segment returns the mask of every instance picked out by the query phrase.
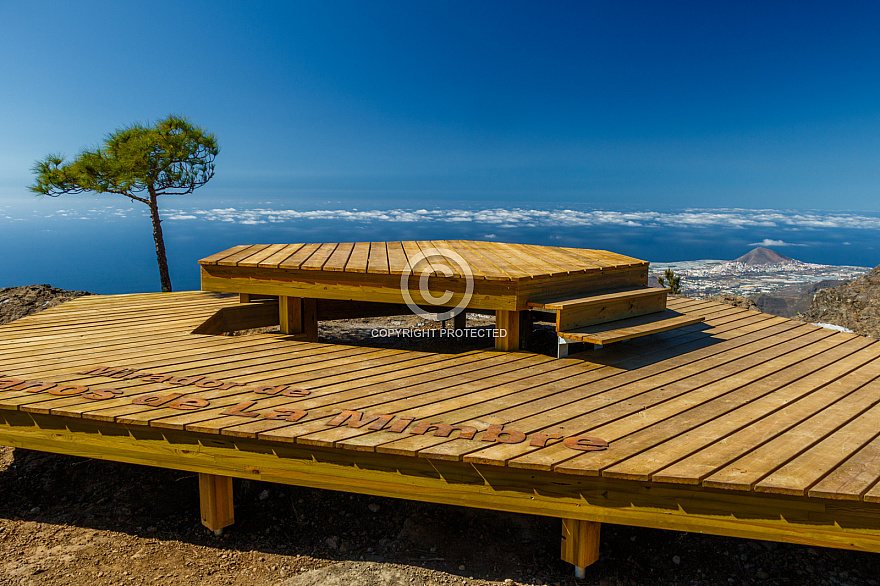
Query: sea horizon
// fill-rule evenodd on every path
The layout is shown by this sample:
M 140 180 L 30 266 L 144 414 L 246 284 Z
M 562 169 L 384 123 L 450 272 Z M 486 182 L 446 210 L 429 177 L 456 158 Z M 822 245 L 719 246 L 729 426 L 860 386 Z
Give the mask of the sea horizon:
M 287 198 L 243 201 L 232 198 L 166 198 L 160 207 L 174 290 L 200 289 L 197 260 L 238 244 L 461 239 L 512 242 L 610 250 L 659 264 L 710 259 L 732 260 L 761 245 L 803 262 L 869 268 L 880 264 L 880 252 L 876 248 L 876 237 L 880 229 L 880 213 L 848 211 L 727 208 L 616 208 L 569 203 L 504 207 L 495 202 L 424 206 L 424 197 L 414 201 L 393 200 L 391 205 L 358 206 L 347 200 L 301 201 L 291 206 Z M 159 291 L 154 245 L 146 207 L 120 198 L 79 197 L 21 200 L 0 207 L 0 244 L 23 253 L 4 259 L 0 287 L 41 284 L 105 294 Z

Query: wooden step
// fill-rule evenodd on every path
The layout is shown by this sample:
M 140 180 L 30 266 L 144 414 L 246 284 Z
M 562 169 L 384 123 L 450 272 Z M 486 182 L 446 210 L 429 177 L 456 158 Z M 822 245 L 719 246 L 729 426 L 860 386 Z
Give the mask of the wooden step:
M 603 345 L 649 335 L 702 322 L 705 318 L 687 315 L 671 310 L 605 323 L 557 332 L 559 337 L 569 340 Z
M 579 294 L 579 296 L 532 302 L 528 304 L 537 310 L 556 312 L 556 331 L 567 331 L 592 325 L 615 321 L 665 311 L 667 295 L 670 289 L 641 287 L 599 292 L 592 295 Z
M 528 302 L 529 308 L 552 310 L 574 309 L 587 306 L 607 303 L 617 301 L 665 295 L 672 291 L 668 288 L 646 287 L 639 287 L 597 292 L 596 294 L 580 294 L 568 297 L 533 301 Z

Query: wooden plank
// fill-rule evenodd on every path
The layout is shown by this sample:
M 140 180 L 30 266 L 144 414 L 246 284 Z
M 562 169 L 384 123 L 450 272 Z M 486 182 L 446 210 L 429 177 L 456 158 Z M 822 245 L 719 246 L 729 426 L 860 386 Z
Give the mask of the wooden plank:
M 558 382 L 554 384 L 555 392 L 547 393 L 540 393 L 540 386 L 536 390 L 539 394 L 533 398 L 533 403 L 518 401 L 515 394 L 511 399 L 493 399 L 490 404 L 498 408 L 486 413 L 468 409 L 447 414 L 455 420 L 481 429 L 485 427 L 487 421 L 494 423 L 510 423 L 525 432 L 527 428 L 521 427 L 523 418 L 538 412 L 545 411 L 583 399 L 588 393 L 587 389 L 605 379 L 611 381 L 616 376 L 627 371 L 609 366 L 589 365 L 599 370 L 584 370 L 579 374 L 569 375 L 564 384 Z M 427 443 L 408 439 L 402 439 L 377 447 L 376 449 L 400 454 L 417 451 L 420 456 L 436 459 L 459 459 L 465 454 L 478 451 L 473 442 L 453 440 L 447 440 Z M 359 442 L 362 446 L 354 447 L 349 440 L 343 446 L 360 449 L 366 445 L 379 445 L 374 442 Z M 650 363 L 649 353 L 639 354 L 642 359 Z M 477 458 L 487 451 L 491 452 L 493 447 L 477 453 Z M 491 463 L 503 463 L 503 460 Z
M 688 344 L 660 350 L 652 356 L 628 356 L 607 370 L 601 369 L 592 373 L 596 380 L 542 402 L 540 412 L 532 406 L 500 411 L 497 415 L 516 422 L 520 430 L 527 433 L 579 433 L 582 428 L 574 430 L 569 423 L 607 403 L 620 401 L 688 377 L 712 371 L 716 366 L 759 351 L 768 346 L 767 338 L 794 328 L 790 325 L 779 325 L 741 336 L 736 342 L 723 342 L 687 352 Z M 472 445 L 462 446 L 450 442 L 442 447 L 447 455 L 457 453 L 467 461 L 474 461 L 477 457 L 481 463 L 501 465 L 537 449 L 519 444 L 486 447 L 475 451 Z M 596 396 L 604 396 L 601 403 L 596 401 Z
M 568 339 L 598 344 L 609 344 L 702 322 L 703 318 L 680 314 L 672 310 L 665 311 L 617 321 L 570 330 L 557 332 L 559 336 Z
M 335 243 L 326 243 L 320 245 L 298 268 L 305 270 L 322 270 L 324 265 L 337 249 L 339 245 Z
M 555 262 L 539 258 L 528 251 L 524 246 L 504 243 L 491 243 L 492 248 L 495 253 L 499 255 L 503 255 L 523 271 L 535 277 L 540 276 L 555 276 L 569 274 L 570 271 L 566 270 Z
M 198 261 L 200 265 L 211 265 L 215 264 L 219 261 L 249 247 L 249 245 L 238 245 L 202 259 Z
M 354 246 L 353 242 L 348 242 L 346 243 L 340 243 L 327 261 L 323 266 L 323 270 L 328 271 L 344 271 Z
M 474 255 L 478 255 L 484 258 L 500 271 L 497 276 L 505 276 L 511 279 L 525 279 L 535 276 L 513 262 L 511 258 L 503 252 L 494 247 L 492 243 L 473 241 L 459 241 L 472 251 Z
M 309 415 L 306 422 L 321 418 L 325 420 L 339 412 L 343 408 L 351 407 L 351 402 L 340 405 L 340 397 L 336 390 L 340 385 L 328 386 L 316 376 L 299 380 L 287 376 L 284 380 L 290 384 L 308 384 L 310 394 L 300 400 L 280 397 L 261 400 L 258 409 L 265 409 L 282 404 L 288 407 L 308 409 Z M 217 400 L 211 402 L 215 407 L 210 410 L 184 415 L 169 410 L 161 414 L 161 418 L 153 417 L 149 419 L 149 424 L 156 427 L 182 429 L 185 425 L 188 429 L 195 423 L 213 419 L 223 413 L 216 408 L 232 405 L 241 401 L 244 394 L 234 395 L 216 393 Z M 356 381 L 358 385 L 375 384 L 376 380 L 363 380 L 367 378 L 371 379 L 388 378 L 362 374 L 368 369 L 372 372 L 374 368 L 366 362 L 362 362 L 354 372 L 351 368 L 334 368 L 335 373 L 347 371 L 345 378 L 350 382 L 344 383 L 346 389 L 352 389 L 352 382 Z M 404 369 L 417 372 L 425 367 L 413 368 L 412 364 L 400 363 L 397 367 L 398 380 L 408 374 Z M 298 422 L 294 430 L 301 435 L 309 434 L 308 424 Z M 399 356 L 386 356 L 377 364 L 382 364 L 382 368 L 392 361 L 398 361 Z M 317 428 L 322 430 L 327 429 L 322 421 Z M 480 365 L 474 363 L 470 368 L 471 372 Z M 385 384 L 383 388 L 394 387 L 393 382 L 391 385 Z M 212 431 L 218 434 L 221 429 L 217 428 Z M 410 390 L 418 390 L 417 386 L 412 386 Z M 382 371 L 387 375 L 390 371 L 386 369 Z M 354 395 L 361 398 L 361 392 Z M 125 421 L 129 420 L 130 416 L 126 416 Z M 205 429 L 200 424 L 198 429 Z
M 405 378 L 417 369 L 434 369 L 443 368 L 446 358 L 435 355 L 414 355 L 407 353 L 391 356 L 385 356 L 380 359 L 372 359 L 361 362 L 357 381 L 359 385 L 375 384 L 391 380 L 400 380 L 401 372 Z M 187 430 L 205 433 L 221 433 L 236 437 L 248 437 L 255 438 L 258 432 L 288 425 L 286 421 L 275 420 L 243 421 L 241 417 L 224 415 L 225 408 L 212 408 L 201 412 L 199 417 L 193 418 L 184 424 Z M 352 375 L 340 372 L 334 375 L 325 374 L 310 387 L 311 397 L 332 395 L 340 390 L 350 390 L 352 386 Z M 282 396 L 272 396 L 260 400 L 259 409 L 265 410 L 280 406 L 287 406 L 291 404 L 291 398 Z M 166 418 L 165 423 L 177 423 L 180 418 Z
M 830 426 L 836 427 L 846 421 L 840 421 L 846 414 L 846 409 L 856 409 L 852 414 L 871 405 L 874 399 L 867 384 L 880 375 L 880 362 L 875 361 L 829 384 L 810 396 L 810 401 L 798 401 L 782 410 L 770 414 L 728 437 L 726 442 L 713 444 L 688 458 L 688 477 L 696 476 L 703 478 L 703 484 L 709 486 L 721 486 L 737 490 L 751 490 L 752 484 L 771 471 L 770 466 L 774 463 L 778 464 L 794 456 L 825 435 L 822 430 Z M 818 438 L 806 439 L 802 433 L 789 433 L 796 427 L 806 422 L 800 429 L 822 434 Z M 674 478 L 681 473 L 674 469 L 662 471 L 656 475 L 662 478 Z M 737 463 L 748 468 L 737 469 L 730 465 Z
M 360 348 L 347 348 L 330 358 L 319 356 L 285 360 L 282 353 L 277 357 L 263 356 L 250 360 L 229 361 L 220 367 L 196 369 L 192 364 L 183 372 L 220 378 L 233 378 L 242 384 L 258 382 L 262 385 L 284 384 L 297 385 L 309 384 L 327 373 L 345 373 L 348 378 L 363 376 L 363 369 L 374 363 L 368 362 L 371 358 L 378 356 L 380 361 L 394 362 L 399 352 Z M 141 387 L 137 394 L 129 395 L 127 399 L 114 399 L 103 401 L 99 404 L 82 403 L 60 407 L 50 405 L 52 414 L 79 415 L 86 419 L 146 426 L 162 418 L 179 415 L 181 411 L 171 408 L 153 408 L 147 405 L 132 404 L 131 397 L 155 393 L 155 388 Z M 192 395 L 211 400 L 214 405 L 223 404 L 221 399 L 250 393 L 236 388 L 222 390 L 200 389 L 196 387 L 179 387 L 174 391 L 186 398 Z M 33 404 L 27 404 L 22 410 L 34 411 Z M 232 404 L 241 400 L 236 398 L 228 402 Z M 48 406 L 37 406 L 42 412 Z
M 381 351 L 367 348 L 339 347 L 323 347 L 315 344 L 297 343 L 266 348 L 248 347 L 246 353 L 231 346 L 207 356 L 180 352 L 178 358 L 161 361 L 157 364 L 141 363 L 131 368 L 147 372 L 159 367 L 159 374 L 214 379 L 241 377 L 229 382 L 238 384 L 227 387 L 238 393 L 240 385 L 255 381 L 264 384 L 266 375 L 279 367 L 289 366 L 288 374 L 304 369 L 312 371 L 321 369 L 314 364 L 326 365 L 338 361 L 350 364 Z M 104 375 L 87 375 L 74 376 L 69 370 L 62 379 L 61 373 L 39 378 L 43 381 L 90 386 L 112 387 L 124 392 L 123 396 L 98 402 L 88 400 L 79 395 L 60 397 L 42 393 L 33 395 L 12 391 L 3 393 L 0 408 L 13 409 L 78 417 L 96 410 L 106 410 L 122 407 L 125 413 L 144 411 L 150 408 L 132 404 L 132 398 L 161 391 L 169 392 L 169 387 L 163 383 L 126 378 L 108 381 Z M 183 394 L 202 393 L 205 389 L 199 387 L 174 385 L 170 390 Z
M 269 245 L 252 245 L 246 247 L 235 253 L 217 261 L 216 264 L 222 266 L 236 266 L 238 262 L 245 259 L 266 249 Z
M 477 427 L 485 426 L 485 422 L 500 423 L 509 423 L 513 418 L 500 415 L 507 409 L 534 401 L 544 409 L 552 407 L 555 400 L 565 404 L 564 392 L 595 381 L 595 377 L 588 379 L 590 369 L 600 368 L 599 364 L 585 365 L 583 369 L 574 367 L 582 363 L 578 360 L 560 360 L 570 365 L 560 370 L 520 379 L 514 382 L 504 382 L 504 388 L 510 391 L 503 396 L 497 396 L 493 393 L 483 392 L 474 395 L 473 400 L 485 402 L 477 405 L 458 408 L 449 400 L 433 405 L 430 413 L 419 410 L 420 417 L 436 414 L 433 408 L 444 409 L 448 406 L 456 407 L 454 411 L 446 411 L 443 419 Z M 345 448 L 360 450 L 380 449 L 384 452 L 409 455 L 421 454 L 427 457 L 444 458 L 445 452 L 422 452 L 436 445 L 447 443 L 447 439 L 421 435 L 400 439 L 397 434 L 379 432 L 363 436 L 348 437 L 338 444 Z M 582 390 L 570 393 L 570 401 L 583 396 Z M 622 371 L 605 367 L 606 376 Z M 528 406 L 527 410 L 536 411 L 535 406 Z
M 615 441 L 624 436 L 654 421 L 654 412 L 659 420 L 671 406 L 666 403 L 686 393 L 713 396 L 713 390 L 722 393 L 741 385 L 741 372 L 754 370 L 759 373 L 772 372 L 779 367 L 770 360 L 787 354 L 792 350 L 816 340 L 815 335 L 798 328 L 773 336 L 752 347 L 751 351 L 730 353 L 727 361 L 717 361 L 701 372 L 687 376 L 686 367 L 676 369 L 677 379 L 658 386 L 655 380 L 647 379 L 607 391 L 592 401 L 593 407 L 583 406 L 576 411 L 556 411 L 556 417 L 563 416 L 562 423 L 553 423 L 536 431 L 544 433 L 558 433 L 564 429 L 564 435 L 597 435 L 607 441 Z M 536 449 L 508 461 L 509 466 L 537 469 L 552 469 L 578 454 L 562 444 L 555 444 L 547 447 Z
M 209 267 L 211 271 L 203 270 L 201 277 L 203 289 L 239 293 L 252 293 L 277 296 L 282 295 L 377 302 L 404 303 L 400 287 L 400 276 L 345 272 L 291 270 L 282 272 L 244 267 Z M 499 309 L 524 308 L 525 301 L 518 304 L 516 294 L 509 282 L 475 279 L 472 300 L 469 309 Z M 431 278 L 432 290 L 442 292 L 448 290 L 458 294 L 463 294 L 467 286 L 463 279 Z M 418 287 L 416 277 L 410 279 L 410 288 Z
M 136 436 L 124 428 L 80 425 L 74 431 L 59 433 L 57 428 L 40 417 L 41 426 L 21 420 L 0 423 L 0 443 L 33 449 L 204 473 L 376 495 L 529 514 L 773 540 L 872 551 L 880 550 L 876 506 L 848 502 L 844 508 L 834 501 L 750 494 L 748 499 L 695 487 L 655 487 L 604 479 L 567 479 L 562 475 L 433 462 L 415 458 L 402 458 L 276 444 L 270 452 L 259 442 L 243 439 L 207 442 L 196 450 L 190 449 L 192 435 L 180 432 L 142 433 Z
M 755 491 L 783 494 L 800 495 L 806 494 L 807 490 L 842 464 L 876 437 L 880 428 L 880 405 L 876 404 L 855 417 L 811 447 L 766 476 L 754 486 Z M 875 470 L 875 481 L 880 479 L 880 470 Z
M 867 494 L 873 487 L 877 486 L 878 476 L 878 462 L 880 462 L 880 435 L 869 442 L 824 478 L 809 489 L 807 494 L 812 497 L 818 497 L 832 499 L 857 501 L 862 499 L 868 502 L 877 502 L 876 493 Z
M 516 291 L 522 302 L 520 308 L 525 309 L 528 302 L 532 299 L 545 299 L 549 297 L 557 297 L 582 294 L 588 291 L 613 289 L 617 288 L 647 286 L 647 269 L 640 267 L 587 271 L 550 278 L 542 278 L 530 280 L 520 280 L 516 282 Z
M 746 425 L 753 419 L 812 392 L 814 384 L 833 380 L 833 376 L 826 378 L 825 371 L 864 346 L 856 344 L 841 344 L 832 336 L 774 358 L 768 358 L 767 362 L 656 406 L 645 408 L 643 418 L 640 413 L 594 429 L 590 433 L 617 442 L 614 449 L 589 457 L 579 456 L 556 466 L 555 470 L 567 473 L 597 475 L 601 472 L 605 476 L 631 480 L 648 481 L 653 473 L 667 462 L 678 460 L 697 450 L 701 446 L 696 441 L 702 425 L 708 433 L 717 434 L 733 431 Z
M 304 245 L 288 257 L 279 263 L 278 268 L 291 269 L 298 269 L 323 245 L 316 243 L 310 243 Z M 260 269 L 251 269 L 255 271 Z
M 586 375 L 601 366 L 595 364 L 585 368 L 580 361 L 564 359 L 515 371 L 509 375 L 515 379 L 508 380 L 506 376 L 494 377 L 495 386 L 475 390 L 464 397 L 449 397 L 412 412 L 403 412 L 399 416 L 414 416 L 423 421 L 432 419 L 472 426 L 482 431 L 490 424 L 509 424 L 511 420 L 496 414 L 503 410 L 549 399 L 556 395 L 584 384 Z M 420 455 L 437 459 L 445 459 L 442 452 L 430 453 L 424 451 L 445 443 L 450 439 L 429 435 L 404 435 L 383 431 L 366 434 L 349 434 L 343 439 L 334 439 L 336 447 L 364 451 L 373 451 L 412 456 Z
M 449 240 L 444 243 L 468 262 L 470 266 L 471 270 L 475 276 L 479 275 L 483 279 L 493 281 L 507 281 L 511 280 L 509 276 L 494 265 L 467 245 L 467 241 Z
M 593 304 L 570 305 L 558 310 L 556 324 L 557 332 L 572 331 L 587 326 L 599 324 L 607 324 L 611 326 L 610 322 L 619 323 L 623 320 L 636 317 L 663 313 L 666 309 L 666 294 L 662 289 L 657 292 L 630 297 L 621 297 L 601 303 Z M 689 321 L 688 326 L 703 320 L 698 317 L 685 314 Z M 608 339 L 609 332 L 602 332 L 604 339 Z M 653 325 L 660 325 L 656 321 Z
M 162 361 L 175 358 L 225 352 L 246 352 L 250 349 L 270 349 L 279 347 L 276 339 L 257 336 L 242 340 L 231 340 L 225 337 L 210 336 L 193 339 L 190 335 L 185 334 L 172 337 L 164 337 L 160 340 L 141 340 L 125 343 L 111 343 L 93 346 L 86 349 L 74 349 L 65 354 L 53 355 L 49 358 L 35 357 L 28 361 L 13 361 L 8 363 L 9 367 L 15 370 L 16 375 L 26 376 L 32 374 L 45 376 L 74 373 L 86 366 L 93 366 L 99 361 L 105 361 L 111 356 L 114 364 L 133 364 L 135 360 L 140 364 L 144 358 L 144 345 L 150 343 L 150 359 L 162 365 Z
M 609 269 L 616 268 L 616 264 L 611 262 L 605 261 L 595 255 L 591 254 L 587 251 L 575 252 L 575 249 L 559 247 L 542 246 L 541 251 L 550 257 L 565 259 L 586 271 Z
M 547 263 L 556 266 L 570 274 L 574 274 L 599 271 L 602 267 L 596 265 L 583 263 L 582 259 L 573 257 L 560 251 L 553 247 L 537 245 L 520 245 L 520 247 Z
M 453 368 L 447 366 L 447 373 L 427 372 L 412 376 L 404 387 L 391 381 L 369 386 L 354 392 L 335 393 L 330 404 L 324 397 L 308 398 L 293 403 L 300 409 L 345 409 L 352 410 L 381 408 L 390 410 L 392 401 L 395 409 L 402 410 L 432 402 L 438 395 L 449 396 L 452 385 L 459 386 L 477 380 L 486 380 L 493 375 L 518 369 L 518 363 L 523 360 L 534 362 L 535 357 L 524 355 L 504 355 L 486 352 L 471 357 L 467 363 L 462 362 Z M 327 417 L 306 423 L 300 423 L 276 430 L 259 434 L 260 438 L 291 442 L 315 432 L 325 430 Z
M 389 265 L 389 273 L 395 275 L 400 275 L 408 271 L 408 259 L 402 243 L 398 241 L 386 243 Z
M 451 423 L 459 423 L 457 412 L 464 410 L 486 410 L 485 401 L 493 402 L 512 393 L 516 389 L 534 386 L 541 381 L 558 380 L 559 370 L 565 366 L 555 360 L 544 357 L 525 357 L 517 356 L 518 360 L 495 366 L 491 377 L 481 377 L 479 371 L 473 371 L 458 383 L 450 382 L 446 386 L 420 393 L 418 398 L 407 397 L 366 407 L 375 413 L 380 408 L 382 413 L 396 413 L 398 418 L 409 417 L 416 420 L 414 425 L 440 420 Z M 329 427 L 318 426 L 309 435 L 299 435 L 295 441 L 312 445 L 332 446 L 369 451 L 380 445 L 383 452 L 416 455 L 417 450 L 410 446 L 402 446 L 406 439 L 426 436 L 403 435 L 389 431 L 373 430 L 367 427 L 354 428 L 347 426 Z M 487 423 L 483 421 L 476 424 L 475 429 L 485 430 Z
M 528 307 L 541 308 L 551 310 L 558 310 L 579 308 L 587 306 L 604 304 L 615 301 L 635 299 L 643 297 L 654 297 L 660 295 L 666 296 L 671 290 L 667 288 L 638 287 L 621 289 L 604 292 L 599 292 L 595 294 L 570 296 L 554 299 L 529 301 Z
M 268 246 L 259 252 L 252 255 L 236 263 L 240 266 L 260 266 L 261 263 L 272 257 L 276 254 L 284 250 L 290 245 L 284 244 L 273 244 Z
M 326 375 L 311 387 L 312 393 L 309 403 L 296 402 L 292 403 L 290 398 L 282 397 L 271 397 L 260 401 L 260 408 L 269 409 L 279 406 L 293 405 L 297 408 L 319 409 L 338 404 L 358 396 L 356 389 L 369 385 L 377 385 L 387 382 L 419 376 L 419 381 L 424 381 L 426 373 L 437 373 L 438 369 L 455 367 L 460 361 L 453 362 L 451 357 L 446 356 L 428 355 L 414 357 L 408 354 L 402 358 L 396 355 L 393 359 L 385 358 L 383 364 L 363 362 L 360 373 L 369 367 L 369 373 L 360 374 L 356 385 L 352 383 L 351 375 L 343 373 L 330 376 Z M 289 425 L 286 421 L 266 421 L 243 422 L 241 418 L 222 416 L 223 409 L 210 409 L 201 413 L 206 417 L 195 422 L 188 422 L 186 426 L 190 430 L 211 433 L 219 433 L 236 437 L 247 437 L 256 438 L 259 432 Z M 482 357 L 471 356 L 466 358 L 471 362 Z M 347 395 L 339 395 L 344 391 Z M 324 398 L 316 401 L 319 396 Z
M 570 255 L 582 258 L 589 262 L 598 264 L 601 263 L 606 267 L 644 266 L 648 266 L 648 262 L 616 253 L 602 250 L 582 249 L 567 247 L 560 247 L 559 250 Z
M 449 257 L 449 251 L 457 252 L 448 241 L 417 241 L 416 243 L 425 259 L 425 262 L 430 266 L 433 273 L 431 276 L 436 279 L 445 278 L 461 278 L 466 274 L 466 270 L 457 263 L 455 261 L 454 257 Z
M 350 256 L 345 268 L 345 272 L 365 273 L 367 272 L 370 244 L 366 242 L 357 242 L 354 245 Z
M 378 274 L 388 274 L 389 270 L 388 255 L 385 242 L 371 242 L 370 246 L 367 272 Z
M 290 257 L 305 246 L 305 243 L 287 244 L 282 248 L 263 260 L 257 263 L 257 267 L 262 268 L 276 268 L 285 260 Z M 251 266 L 249 263 L 239 266 Z

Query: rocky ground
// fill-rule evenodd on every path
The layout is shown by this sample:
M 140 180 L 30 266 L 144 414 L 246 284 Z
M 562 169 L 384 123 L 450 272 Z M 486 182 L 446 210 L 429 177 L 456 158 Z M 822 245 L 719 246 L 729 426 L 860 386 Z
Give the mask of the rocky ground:
M 220 538 L 200 526 L 196 476 L 188 473 L 0 447 L 0 585 L 238 585 L 243 586 L 394 585 L 609 584 L 764 584 L 879 584 L 880 555 L 713 536 L 610 525 L 603 525 L 600 561 L 588 568 L 586 581 L 575 582 L 571 566 L 559 561 L 559 520 L 248 481 L 234 481 L 236 523 Z M 335 339 L 341 332 L 364 343 L 373 329 L 396 319 L 355 324 L 331 324 L 322 328 L 321 336 Z M 391 344 L 412 343 L 391 338 L 368 343 Z
M 837 287 L 822 290 L 817 292 L 809 309 L 798 318 L 804 321 L 829 323 L 842 326 L 859 334 L 876 338 L 880 337 L 880 265 L 861 277 Z
M 14 320 L 58 305 L 64 302 L 90 293 L 82 291 L 70 291 L 57 288 L 44 284 L 4 288 L 0 289 L 0 324 L 4 324 Z
M 754 311 L 762 311 L 760 309 L 753 299 L 738 295 L 727 294 L 723 295 L 718 295 L 707 297 L 708 300 L 726 304 Z

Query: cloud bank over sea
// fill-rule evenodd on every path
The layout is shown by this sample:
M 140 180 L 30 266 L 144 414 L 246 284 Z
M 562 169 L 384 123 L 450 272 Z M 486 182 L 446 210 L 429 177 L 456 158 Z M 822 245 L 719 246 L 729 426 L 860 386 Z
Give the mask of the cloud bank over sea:
M 298 209 L 268 201 L 243 206 L 229 199 L 167 197 L 162 208 L 163 228 L 176 289 L 200 289 L 197 260 L 238 244 L 457 239 L 528 243 L 611 250 L 657 263 L 708 259 L 731 260 L 758 246 L 785 248 L 787 255 L 808 263 L 874 267 L 880 263 L 880 215 L 867 212 L 725 208 L 697 208 L 654 210 L 601 209 L 573 205 L 516 207 L 508 208 L 462 204 L 443 208 L 395 206 L 360 209 L 339 204 Z M 32 200 L 23 205 L 0 205 L 0 244 L 17 250 L 25 243 L 29 254 L 6 259 L 3 286 L 48 282 L 59 287 L 109 293 L 155 290 L 155 254 L 146 206 L 121 199 L 67 198 L 63 200 Z
M 208 209 L 165 209 L 165 218 L 173 221 L 200 220 L 248 225 L 288 223 L 303 220 L 332 220 L 354 222 L 435 223 L 462 223 L 485 224 L 500 227 L 568 227 L 591 226 L 657 227 L 728 228 L 843 229 L 880 230 L 880 217 L 858 213 L 789 211 L 768 209 L 754 210 L 735 208 L 707 209 L 688 209 L 677 211 L 632 211 L 556 209 L 552 210 L 519 208 L 451 209 L 438 209 L 306 210 L 231 207 Z M 779 246 L 790 245 L 784 241 L 767 238 L 766 242 Z

